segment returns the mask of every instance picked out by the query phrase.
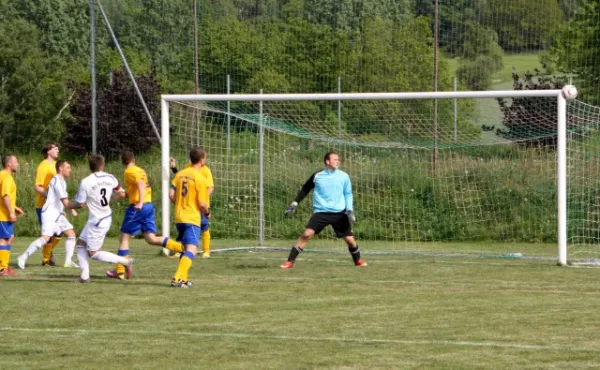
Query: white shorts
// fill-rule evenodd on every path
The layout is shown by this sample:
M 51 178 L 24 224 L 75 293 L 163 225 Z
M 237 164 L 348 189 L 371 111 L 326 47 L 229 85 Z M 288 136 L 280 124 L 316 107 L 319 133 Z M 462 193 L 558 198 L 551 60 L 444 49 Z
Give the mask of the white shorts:
M 110 228 L 111 224 L 111 217 L 107 217 L 99 222 L 88 222 L 81 233 L 82 234 L 78 237 L 87 244 L 87 251 L 96 251 L 100 250 L 103 244 L 106 235 Z
M 57 217 L 59 218 L 51 217 L 42 217 L 42 226 L 41 235 L 46 236 L 54 236 L 54 235 L 58 236 L 65 231 L 73 229 L 73 225 L 69 222 L 63 214 L 62 214 Z

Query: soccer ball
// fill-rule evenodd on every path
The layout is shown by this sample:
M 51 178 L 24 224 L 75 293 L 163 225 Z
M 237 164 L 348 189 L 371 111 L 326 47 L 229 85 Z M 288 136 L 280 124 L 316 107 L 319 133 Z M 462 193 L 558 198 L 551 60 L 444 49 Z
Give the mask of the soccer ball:
M 565 85 L 562 89 L 562 94 L 564 98 L 568 100 L 572 100 L 576 98 L 578 94 L 577 88 L 575 86 L 571 85 Z

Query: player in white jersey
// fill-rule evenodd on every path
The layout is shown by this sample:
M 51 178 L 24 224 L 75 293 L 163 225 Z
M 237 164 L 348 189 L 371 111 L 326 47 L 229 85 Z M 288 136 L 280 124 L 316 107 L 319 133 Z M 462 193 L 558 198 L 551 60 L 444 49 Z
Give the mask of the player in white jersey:
M 75 204 L 68 201 L 67 185 L 65 179 L 69 178 L 71 173 L 71 167 L 70 163 L 64 160 L 58 160 L 55 165 L 57 174 L 50 181 L 45 202 L 41 210 L 41 220 L 42 226 L 41 237 L 32 242 L 26 250 L 18 259 L 18 264 L 21 269 L 25 268 L 27 259 L 39 249 L 46 245 L 53 236 L 67 235 L 67 239 L 65 244 L 66 252 L 64 267 L 79 267 L 72 261 L 75 245 L 75 241 L 76 235 L 71 224 L 67 219 L 64 210 Z
M 86 205 L 89 210 L 88 220 L 77 242 L 77 254 L 80 267 L 80 278 L 74 282 L 79 283 L 90 283 L 90 277 L 88 256 L 95 260 L 114 264 L 119 263 L 126 266 L 126 275 L 130 276 L 132 271 L 133 259 L 119 256 L 110 252 L 100 250 L 102 246 L 105 236 L 109 229 L 112 221 L 110 203 L 111 198 L 120 199 L 125 197 L 125 193 L 114 176 L 104 172 L 104 157 L 99 155 L 92 155 L 89 159 L 89 165 L 92 173 L 81 181 L 75 200 L 76 208 L 80 208 Z

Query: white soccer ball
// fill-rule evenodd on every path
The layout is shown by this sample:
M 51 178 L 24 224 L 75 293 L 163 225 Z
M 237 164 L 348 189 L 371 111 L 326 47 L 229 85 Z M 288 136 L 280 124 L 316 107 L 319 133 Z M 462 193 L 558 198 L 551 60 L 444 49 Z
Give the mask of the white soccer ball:
M 578 94 L 577 88 L 575 86 L 571 85 L 565 85 L 562 89 L 562 94 L 564 98 L 568 100 L 572 100 L 576 98 Z

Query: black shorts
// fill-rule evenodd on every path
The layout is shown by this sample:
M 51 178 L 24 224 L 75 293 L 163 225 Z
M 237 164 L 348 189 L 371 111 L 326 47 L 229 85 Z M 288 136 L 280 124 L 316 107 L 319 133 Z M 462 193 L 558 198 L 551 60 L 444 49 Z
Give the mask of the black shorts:
M 331 225 L 337 237 L 353 236 L 352 231 L 351 225 L 347 216 L 345 212 L 333 213 L 327 213 L 324 212 L 320 213 L 314 213 L 310 219 L 306 227 L 311 229 L 315 231 L 315 235 L 320 233 L 326 226 Z

